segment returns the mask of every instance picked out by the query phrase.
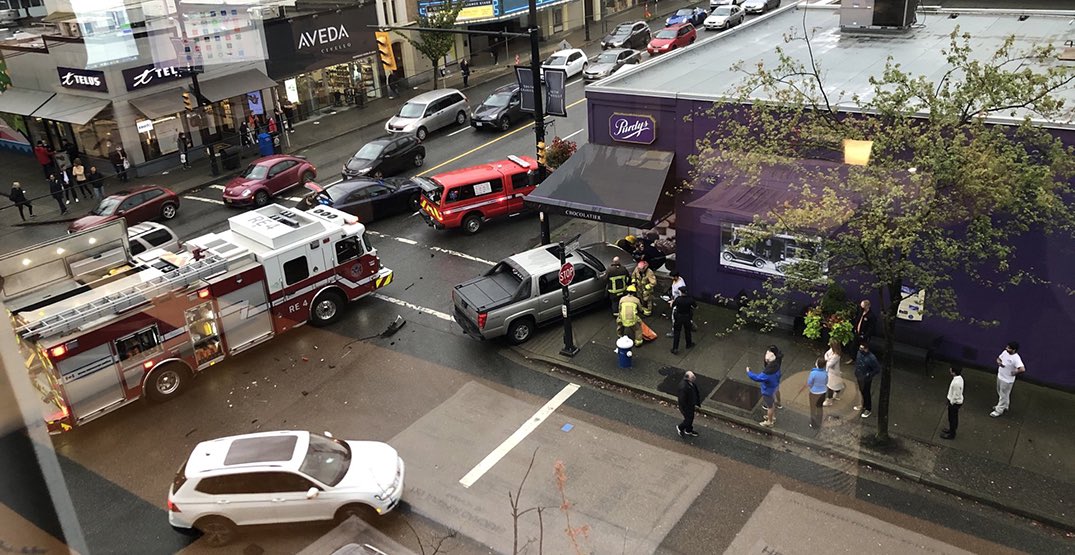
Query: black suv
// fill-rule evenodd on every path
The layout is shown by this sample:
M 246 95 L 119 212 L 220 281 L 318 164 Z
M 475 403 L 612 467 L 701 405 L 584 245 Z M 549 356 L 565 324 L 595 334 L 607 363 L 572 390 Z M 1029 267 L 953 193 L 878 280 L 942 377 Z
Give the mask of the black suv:
M 518 84 L 508 84 L 496 89 L 481 104 L 474 108 L 470 116 L 471 125 L 477 129 L 498 129 L 506 132 L 513 124 L 527 116 L 520 109 L 520 96 Z
M 619 48 L 628 48 L 642 50 L 646 48 L 651 39 L 651 32 L 648 24 L 644 21 L 637 21 L 635 22 L 626 22 L 619 25 L 601 40 L 602 49 Z

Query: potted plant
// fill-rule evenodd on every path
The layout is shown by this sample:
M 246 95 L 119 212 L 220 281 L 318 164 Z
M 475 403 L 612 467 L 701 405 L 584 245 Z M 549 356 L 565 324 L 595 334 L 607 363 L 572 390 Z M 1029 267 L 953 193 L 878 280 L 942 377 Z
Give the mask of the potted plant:
M 549 170 L 554 170 L 563 164 L 577 150 L 577 144 L 573 141 L 564 140 L 556 136 L 546 150 L 546 165 Z
M 804 326 L 803 335 L 809 339 L 827 342 L 831 339 L 838 341 L 842 346 L 850 343 L 853 338 L 853 330 L 851 322 L 854 307 L 848 300 L 845 291 L 839 286 L 835 284 L 830 284 L 819 302 L 807 310 L 804 320 Z

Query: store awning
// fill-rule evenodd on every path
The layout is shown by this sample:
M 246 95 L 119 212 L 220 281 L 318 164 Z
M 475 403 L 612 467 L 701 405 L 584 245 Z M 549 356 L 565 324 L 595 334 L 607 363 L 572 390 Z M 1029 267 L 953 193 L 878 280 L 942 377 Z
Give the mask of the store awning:
M 31 89 L 9 88 L 0 95 L 0 112 L 28 116 L 32 114 L 50 99 L 56 93 Z
M 255 91 L 273 87 L 277 84 L 260 70 L 252 69 L 221 77 L 200 82 L 200 91 L 203 97 L 212 102 L 217 102 L 225 99 Z
M 110 101 L 61 93 L 57 93 L 52 98 L 33 113 L 33 117 L 65 122 L 80 125 L 84 125 L 92 119 L 102 110 L 109 105 Z
M 675 153 L 637 148 L 584 144 L 526 198 L 526 204 L 539 209 L 573 217 L 649 229 L 663 214 L 657 211 Z
M 129 99 L 129 102 L 151 120 L 181 112 L 185 109 L 182 96 L 182 90 L 179 88 L 172 89 L 141 97 Z

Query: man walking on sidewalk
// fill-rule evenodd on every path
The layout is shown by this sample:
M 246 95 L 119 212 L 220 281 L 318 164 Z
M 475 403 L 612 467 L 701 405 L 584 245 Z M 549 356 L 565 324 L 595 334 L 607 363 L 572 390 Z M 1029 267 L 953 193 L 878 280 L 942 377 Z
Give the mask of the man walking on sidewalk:
M 11 201 L 17 208 L 20 215 L 20 219 L 24 222 L 27 220 L 24 214 L 24 208 L 28 209 L 31 218 L 35 218 L 32 204 L 26 196 L 19 181 L 14 181 L 12 187 L 9 197 Z
M 469 78 L 471 71 L 469 62 L 464 58 L 459 61 L 459 66 L 463 81 L 463 86 L 465 89 L 468 85 Z
M 57 201 L 61 215 L 65 215 L 68 211 L 68 210 L 64 201 L 64 188 L 63 186 L 55 174 L 50 174 L 48 178 L 48 183 L 51 196 Z
M 819 357 L 815 362 L 815 365 L 808 375 L 807 384 L 809 390 L 810 408 L 810 427 L 813 429 L 820 429 L 823 421 L 823 408 L 826 397 L 828 377 L 824 358 Z
M 679 289 L 679 295 L 672 303 L 672 308 L 673 344 L 671 351 L 672 354 L 678 354 L 678 350 L 681 333 L 685 334 L 686 344 L 686 349 L 691 349 L 695 345 L 692 339 L 693 311 L 697 308 L 697 304 L 690 294 L 685 286 Z
M 991 417 L 999 417 L 1010 408 L 1010 394 L 1017 376 L 1026 371 L 1018 351 L 1019 347 L 1019 342 L 1011 341 L 1006 346 L 997 359 L 998 371 L 997 381 L 998 403 L 990 414 Z
M 34 155 L 42 169 L 46 178 L 53 172 L 54 163 L 52 154 L 43 141 L 38 141 L 37 146 L 33 148 Z
M 949 369 L 952 377 L 947 396 L 947 408 L 948 428 L 942 431 L 940 437 L 944 439 L 955 439 L 958 427 L 958 414 L 964 400 L 963 394 L 964 388 L 964 382 L 961 376 L 961 368 L 958 366 L 954 366 Z
M 684 418 L 682 422 L 676 426 L 677 431 L 680 437 L 690 436 L 696 438 L 699 434 L 693 430 L 693 422 L 696 408 L 700 406 L 700 393 L 695 383 L 696 377 L 692 371 L 687 371 L 684 376 L 679 386 L 678 393 L 678 403 L 679 409 Z
M 869 344 L 875 330 L 875 316 L 872 311 L 870 301 L 865 299 L 860 302 L 859 309 L 855 319 L 854 334 L 854 343 L 852 353 L 852 357 L 857 357 L 859 353 L 858 345 Z
M 868 343 L 859 344 L 859 350 L 858 355 L 855 360 L 855 373 L 862 400 L 862 404 L 854 407 L 854 410 L 861 411 L 861 418 L 868 418 L 872 413 L 872 380 L 881 370 L 877 359 L 874 354 L 870 352 Z

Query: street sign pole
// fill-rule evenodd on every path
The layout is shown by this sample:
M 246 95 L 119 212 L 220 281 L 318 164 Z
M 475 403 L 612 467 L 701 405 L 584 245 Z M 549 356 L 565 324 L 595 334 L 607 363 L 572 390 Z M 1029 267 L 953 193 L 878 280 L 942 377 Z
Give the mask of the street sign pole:
M 539 34 L 537 4 L 536 0 L 529 0 L 528 6 L 529 10 L 528 17 L 531 53 L 531 71 L 534 88 L 534 118 L 535 144 L 539 151 L 544 148 L 545 138 L 545 127 L 541 78 L 541 64 L 539 44 Z M 551 241 L 551 235 L 548 214 L 543 210 L 539 213 L 540 227 L 540 245 L 548 245 Z M 537 172 L 530 172 L 530 185 L 535 186 L 541 183 L 546 176 L 546 167 L 539 162 Z M 537 158 L 542 158 L 540 153 Z M 567 294 L 565 289 L 565 300 Z
M 574 267 L 566 262 L 567 246 L 564 242 L 559 242 L 561 268 L 559 277 L 562 288 L 563 304 L 562 308 L 563 312 L 564 330 L 563 334 L 564 340 L 564 346 L 559 354 L 569 357 L 573 357 L 579 352 L 579 348 L 573 344 L 573 332 L 571 320 L 569 287 L 574 278 Z

